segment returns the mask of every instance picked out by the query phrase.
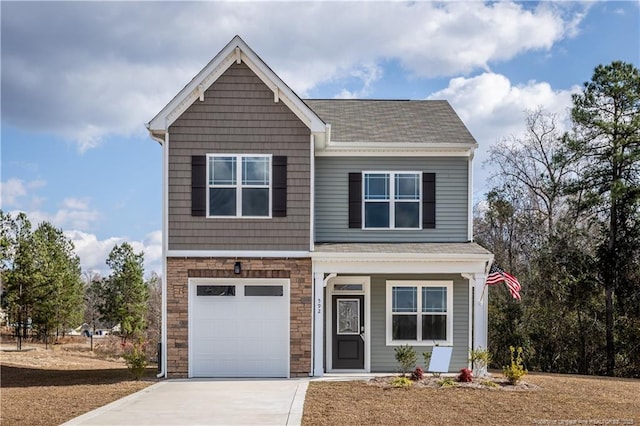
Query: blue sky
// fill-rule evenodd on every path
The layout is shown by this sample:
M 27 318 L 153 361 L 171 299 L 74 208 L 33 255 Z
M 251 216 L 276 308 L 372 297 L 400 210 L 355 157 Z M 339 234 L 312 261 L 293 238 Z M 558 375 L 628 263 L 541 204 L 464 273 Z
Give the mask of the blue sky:
M 161 271 L 161 147 L 149 138 L 144 126 L 234 35 L 239 34 L 273 70 L 303 98 L 343 98 L 448 99 L 481 145 L 476 157 L 474 198 L 479 199 L 487 188 L 489 172 L 483 165 L 489 145 L 523 130 L 524 111 L 541 106 L 565 119 L 572 97 L 591 76 L 595 66 L 617 60 L 640 64 L 640 1 L 617 2 L 470 2 L 355 3 L 341 2 L 311 3 L 200 2 L 196 3 L 102 2 L 1 2 L 1 209 L 12 212 L 25 211 L 35 224 L 46 219 L 62 229 L 74 243 L 84 269 L 106 272 L 104 261 L 114 244 L 127 240 L 145 253 L 147 271 Z

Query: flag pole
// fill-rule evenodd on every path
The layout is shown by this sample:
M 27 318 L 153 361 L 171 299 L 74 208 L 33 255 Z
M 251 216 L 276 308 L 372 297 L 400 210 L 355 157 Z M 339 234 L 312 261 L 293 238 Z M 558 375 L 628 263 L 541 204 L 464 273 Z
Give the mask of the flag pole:
M 490 265 L 487 261 L 487 264 L 485 268 L 485 273 L 483 289 L 479 300 L 479 304 L 482 305 L 483 305 L 484 301 L 484 295 L 487 285 L 486 280 L 487 282 L 487 276 L 490 266 Z M 493 262 L 494 261 L 490 262 L 493 263 Z

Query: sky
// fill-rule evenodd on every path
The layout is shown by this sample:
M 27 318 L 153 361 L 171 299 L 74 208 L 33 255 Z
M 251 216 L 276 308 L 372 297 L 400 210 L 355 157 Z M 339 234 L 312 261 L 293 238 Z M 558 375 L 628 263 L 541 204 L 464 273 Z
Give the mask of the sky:
M 1 131 L 0 208 L 6 212 L 25 211 L 34 225 L 47 220 L 62 230 L 75 245 L 83 270 L 109 274 L 105 261 L 113 246 L 126 241 L 145 254 L 145 271 L 161 273 L 161 146 L 149 137 L 145 125 L 237 34 L 302 98 L 448 99 L 480 145 L 474 157 L 474 200 L 479 201 L 490 185 L 491 168 L 486 164 L 488 148 L 498 141 L 523 132 L 526 111 L 541 108 L 556 115 L 566 127 L 572 94 L 579 92 L 597 65 L 620 60 L 640 66 L 640 1 L 600 2 L 339 2 L 0 2 L 1 71 Z

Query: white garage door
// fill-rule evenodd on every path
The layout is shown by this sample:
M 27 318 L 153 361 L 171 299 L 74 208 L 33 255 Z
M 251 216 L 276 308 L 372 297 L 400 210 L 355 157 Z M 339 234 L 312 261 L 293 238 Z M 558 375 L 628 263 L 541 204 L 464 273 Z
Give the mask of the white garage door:
M 192 280 L 190 284 L 189 331 L 190 377 L 287 377 L 289 369 L 289 301 L 288 280 L 217 280 Z

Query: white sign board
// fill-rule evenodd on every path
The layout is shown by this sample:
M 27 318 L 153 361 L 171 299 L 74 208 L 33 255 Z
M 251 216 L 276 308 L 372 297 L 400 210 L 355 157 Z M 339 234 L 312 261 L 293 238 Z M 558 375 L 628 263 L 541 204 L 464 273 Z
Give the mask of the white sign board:
M 428 371 L 438 373 L 445 373 L 449 371 L 449 366 L 453 348 L 451 347 L 435 346 L 437 347 L 433 347 L 432 354 L 430 360 Z

